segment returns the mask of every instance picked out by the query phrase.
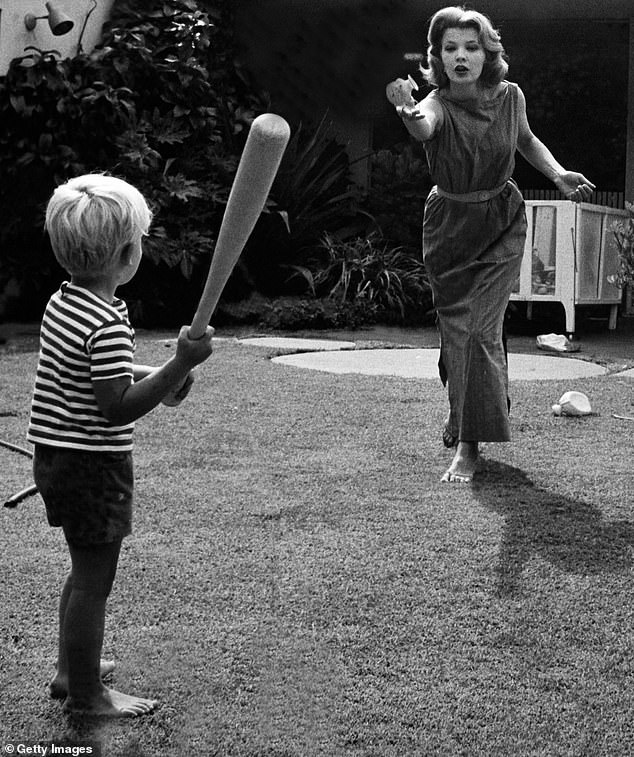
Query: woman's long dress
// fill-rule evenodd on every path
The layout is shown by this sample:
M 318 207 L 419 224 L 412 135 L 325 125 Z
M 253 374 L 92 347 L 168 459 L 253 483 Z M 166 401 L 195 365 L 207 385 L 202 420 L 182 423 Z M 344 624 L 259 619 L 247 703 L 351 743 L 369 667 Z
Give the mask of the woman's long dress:
M 504 314 L 520 268 L 526 233 L 525 205 L 521 194 L 511 177 L 514 167 L 518 133 L 518 86 L 504 81 L 498 96 L 488 101 L 451 99 L 448 90 L 435 90 L 427 96 L 441 103 L 444 115 L 442 127 L 432 139 L 424 143 L 432 178 L 441 190 L 456 195 L 504 187 L 498 195 L 482 202 L 466 202 L 441 196 L 434 187 L 426 199 L 423 227 L 423 255 L 434 298 L 440 335 L 440 375 L 448 390 L 450 409 L 448 429 L 455 438 L 465 441 L 507 442 L 510 438 L 508 414 L 508 372 L 503 336 Z

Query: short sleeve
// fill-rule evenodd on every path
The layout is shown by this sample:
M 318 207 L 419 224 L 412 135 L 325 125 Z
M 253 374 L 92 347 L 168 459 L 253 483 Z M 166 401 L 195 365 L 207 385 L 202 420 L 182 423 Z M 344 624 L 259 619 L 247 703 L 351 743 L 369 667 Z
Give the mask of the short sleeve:
M 90 373 L 92 381 L 113 379 L 123 377 L 133 378 L 134 333 L 131 327 L 125 322 L 115 322 L 99 327 L 91 336 L 87 342 L 86 347 L 90 357 Z

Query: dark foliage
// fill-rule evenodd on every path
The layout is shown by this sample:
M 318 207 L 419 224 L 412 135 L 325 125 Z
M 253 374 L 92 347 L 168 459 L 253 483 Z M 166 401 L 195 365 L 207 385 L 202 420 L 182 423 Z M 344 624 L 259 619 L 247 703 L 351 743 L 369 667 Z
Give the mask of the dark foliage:
M 147 311 L 168 311 L 173 303 L 193 301 L 198 283 L 195 272 L 202 262 L 207 264 L 249 122 L 267 106 L 264 98 L 254 93 L 234 56 L 229 3 L 191 0 L 167 0 L 157 10 L 155 2 L 118 2 L 101 44 L 94 52 L 59 61 L 54 55 L 35 51 L 12 62 L 7 76 L 0 79 L 0 214 L 6 221 L 0 230 L 0 246 L 4 252 L 0 269 L 0 292 L 10 284 L 15 292 L 29 291 L 27 315 L 34 315 L 63 274 L 55 263 L 42 231 L 44 206 L 55 185 L 71 176 L 90 171 L 107 171 L 126 178 L 143 192 L 155 210 L 155 223 L 146 247 L 147 260 L 126 295 L 141 316 Z

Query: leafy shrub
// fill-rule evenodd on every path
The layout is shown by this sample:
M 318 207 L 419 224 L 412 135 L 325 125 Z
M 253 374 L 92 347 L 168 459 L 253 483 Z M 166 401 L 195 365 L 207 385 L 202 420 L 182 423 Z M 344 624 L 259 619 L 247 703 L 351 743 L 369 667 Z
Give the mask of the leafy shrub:
M 255 292 L 249 297 L 239 301 L 222 300 L 214 317 L 214 325 L 249 326 L 271 330 L 297 331 L 348 328 L 353 329 L 376 322 L 376 308 L 366 301 L 348 302 L 338 302 L 329 298 L 319 299 L 312 296 L 287 296 L 268 298 Z
M 375 322 L 376 318 L 376 308 L 368 301 L 345 301 L 338 302 L 333 299 L 325 299 L 321 300 L 295 297 L 274 299 L 266 308 L 260 321 L 260 325 L 270 329 L 291 331 L 310 329 L 328 329 L 355 328 Z
M 159 5 L 136 0 L 117 3 L 100 47 L 92 53 L 60 61 L 53 54 L 36 51 L 12 62 L 7 76 L 0 79 L 0 215 L 9 221 L 0 228 L 0 246 L 4 252 L 0 270 L 0 292 L 10 283 L 29 292 L 29 303 L 42 307 L 33 292 L 47 293 L 61 274 L 42 234 L 43 208 L 55 185 L 71 176 L 88 171 L 109 171 L 132 182 L 147 196 L 155 211 L 155 225 L 146 246 L 146 260 L 124 296 L 154 311 L 169 311 L 181 302 L 193 303 L 200 285 L 195 273 L 211 252 L 249 122 L 264 106 L 264 100 L 252 91 L 233 54 L 231 4 L 225 0 L 167 0 Z
M 326 258 L 322 266 L 313 272 L 305 267 L 300 271 L 307 281 L 312 291 L 318 296 L 325 296 L 339 303 L 368 303 L 379 317 L 385 320 L 395 319 L 401 322 L 426 316 L 431 308 L 431 292 L 420 256 L 410 253 L 402 247 L 393 247 L 375 231 L 366 236 L 355 238 L 349 241 L 342 241 L 327 233 L 323 238 L 323 248 Z

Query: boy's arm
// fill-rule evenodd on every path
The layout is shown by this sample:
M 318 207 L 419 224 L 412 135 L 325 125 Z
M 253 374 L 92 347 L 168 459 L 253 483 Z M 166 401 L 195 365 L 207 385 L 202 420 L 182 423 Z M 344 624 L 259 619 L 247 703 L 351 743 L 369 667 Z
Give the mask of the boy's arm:
M 134 378 L 134 382 L 140 381 L 159 368 L 156 366 L 149 366 L 141 364 L 134 364 L 133 368 Z
M 139 370 L 140 380 L 133 382 L 130 376 L 93 381 L 93 388 L 99 408 L 108 421 L 116 425 L 126 425 L 145 415 L 157 406 L 169 394 L 183 385 L 194 367 L 208 358 L 212 351 L 211 340 L 213 329 L 208 328 L 205 336 L 198 340 L 190 340 L 187 335 L 188 326 L 181 328 L 177 344 L 176 354 L 158 369 L 147 366 L 135 366 L 135 380 Z

